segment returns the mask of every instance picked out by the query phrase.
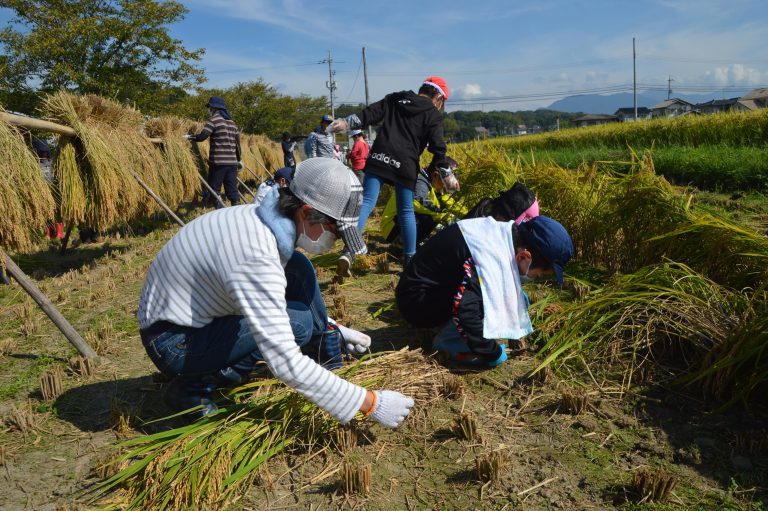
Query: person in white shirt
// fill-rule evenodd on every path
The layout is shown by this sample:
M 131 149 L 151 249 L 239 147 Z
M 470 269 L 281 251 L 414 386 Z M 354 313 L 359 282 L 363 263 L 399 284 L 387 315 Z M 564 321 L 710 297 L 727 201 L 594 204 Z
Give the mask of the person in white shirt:
M 174 377 L 167 394 L 168 403 L 181 410 L 197 406 L 197 416 L 217 411 L 212 395 L 217 387 L 240 384 L 259 361 L 264 361 L 273 374 L 344 424 L 359 411 L 388 427 L 397 427 L 409 413 L 414 400 L 397 392 L 385 390 L 371 391 L 346 381 L 327 369 L 341 366 L 341 349 L 360 354 L 370 347 L 370 337 L 329 322 L 312 264 L 296 247 L 316 255 L 331 250 L 338 236 L 348 243 L 363 243 L 356 225 L 361 199 L 359 192 L 353 194 L 349 170 L 336 159 L 316 158 L 298 164 L 289 188 L 273 187 L 259 205 L 243 205 L 210 212 L 185 225 L 160 251 L 151 266 L 139 301 L 138 316 L 142 341 L 151 360 L 163 374 Z

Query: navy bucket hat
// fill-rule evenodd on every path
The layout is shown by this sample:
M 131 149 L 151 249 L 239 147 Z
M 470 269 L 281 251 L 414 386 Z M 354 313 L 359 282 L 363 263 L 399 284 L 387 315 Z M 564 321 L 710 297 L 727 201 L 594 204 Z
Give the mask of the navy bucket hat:
M 537 216 L 519 225 L 519 230 L 538 253 L 542 255 L 553 267 L 556 279 L 561 286 L 563 285 L 563 273 L 564 267 L 573 255 L 574 247 L 570 236 L 562 224 L 551 218 L 544 216 Z

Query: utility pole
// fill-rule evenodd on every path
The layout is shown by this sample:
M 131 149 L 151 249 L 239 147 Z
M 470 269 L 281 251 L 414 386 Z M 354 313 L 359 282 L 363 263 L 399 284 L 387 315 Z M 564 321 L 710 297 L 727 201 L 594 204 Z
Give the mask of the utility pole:
M 631 40 L 633 41 L 633 97 L 634 117 L 634 121 L 638 120 L 637 95 L 636 65 L 635 37 Z
M 667 100 L 670 100 L 671 98 L 672 89 L 671 88 L 671 84 L 674 80 L 669 75 L 668 82 L 668 95 Z
M 363 46 L 362 51 L 363 66 L 364 74 L 365 96 L 365 101 L 366 107 L 369 106 L 369 95 L 368 78 L 367 69 L 366 50 Z M 372 142 L 372 128 L 370 125 L 368 128 L 368 140 Z
M 332 67 L 333 60 L 329 49 L 327 59 L 322 60 L 320 63 L 327 63 L 329 71 L 329 79 L 326 83 L 326 86 L 329 90 L 329 98 L 331 110 L 331 116 L 335 118 L 334 97 L 334 92 L 338 86 L 334 80 L 335 72 Z

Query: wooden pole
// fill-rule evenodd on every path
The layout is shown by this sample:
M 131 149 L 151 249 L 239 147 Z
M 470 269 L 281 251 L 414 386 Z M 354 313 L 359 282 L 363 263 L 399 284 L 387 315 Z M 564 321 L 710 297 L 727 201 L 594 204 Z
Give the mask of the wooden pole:
M 198 177 L 201 182 L 205 188 L 209 191 L 219 204 L 222 208 L 227 207 L 221 199 L 219 193 L 214 191 L 211 186 L 207 182 L 207 180 L 201 175 L 203 174 L 198 173 Z
M 150 187 L 135 173 L 132 170 L 131 172 L 137 181 L 145 190 L 176 223 L 183 227 L 185 224 L 170 208 L 160 197 L 156 195 Z
M 238 177 L 237 176 L 237 180 L 240 185 L 255 199 L 256 196 L 254 192 Z
M 73 345 L 81 355 L 87 358 L 96 358 L 97 354 L 62 315 L 55 306 L 24 273 L 11 259 L 8 255 L 1 251 L 0 254 L 3 258 L 8 272 L 36 302 L 62 333 Z
M 67 228 L 64 237 L 63 237 L 61 246 L 59 252 L 59 256 L 63 256 L 65 254 L 69 241 L 73 227 L 73 223 L 70 223 Z
M 0 119 L 10 124 L 23 127 L 29 129 L 35 129 L 52 132 L 63 135 L 77 137 L 77 132 L 70 127 L 52 122 L 10 113 L 0 111 Z M 162 143 L 162 139 L 158 138 L 148 138 L 153 143 L 158 144 Z
M 260 185 L 264 180 L 264 179 L 256 174 L 253 170 L 248 167 L 249 166 L 244 165 L 244 168 L 250 172 L 252 176 L 256 179 L 256 180 Z

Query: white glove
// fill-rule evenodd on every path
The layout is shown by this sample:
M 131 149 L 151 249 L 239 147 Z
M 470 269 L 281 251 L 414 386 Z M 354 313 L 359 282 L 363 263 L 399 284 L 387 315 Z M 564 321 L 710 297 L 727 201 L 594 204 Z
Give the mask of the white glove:
M 397 428 L 407 416 L 414 404 L 414 400 L 396 391 L 381 390 L 383 391 L 374 391 L 376 395 L 377 399 L 373 413 L 371 414 L 371 418 L 383 425 L 390 428 Z
M 345 118 L 338 118 L 331 122 L 327 127 L 325 131 L 327 135 L 328 134 L 342 132 L 348 132 L 348 124 Z
M 346 348 L 348 353 L 356 353 L 360 354 L 366 352 L 369 348 L 371 344 L 371 337 L 361 332 L 341 325 L 336 325 L 344 338 L 346 343 Z
M 340 325 L 332 318 L 328 317 L 327 319 L 328 323 L 333 325 L 338 328 L 345 340 L 346 344 L 347 353 L 364 353 L 370 347 L 371 339 L 368 335 L 353 329 Z
M 452 193 L 460 190 L 460 185 L 458 180 L 452 172 L 444 176 L 441 171 L 441 178 L 443 182 L 444 188 L 450 193 Z
M 238 161 L 237 166 L 238 170 L 240 170 L 244 168 L 244 165 L 242 161 Z
M 183 137 L 187 140 L 192 140 L 194 139 L 194 135 L 190 134 L 187 134 Z

